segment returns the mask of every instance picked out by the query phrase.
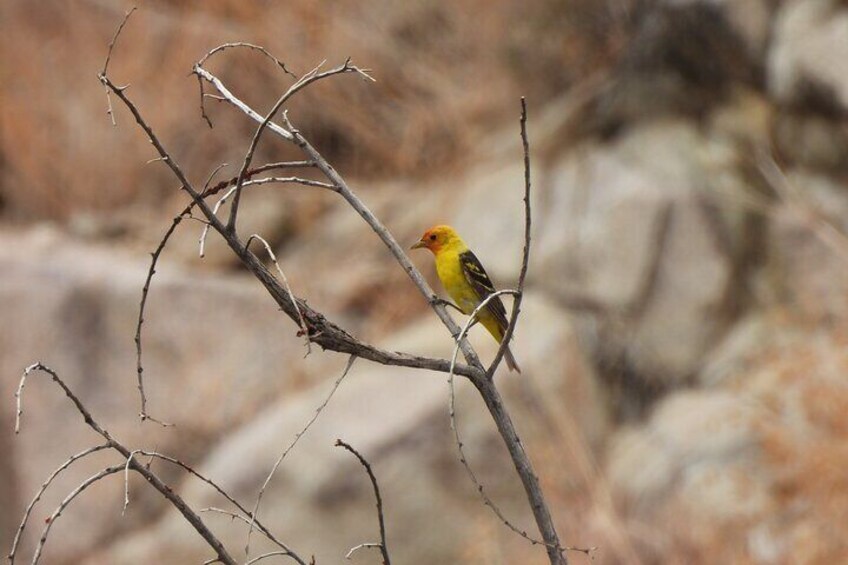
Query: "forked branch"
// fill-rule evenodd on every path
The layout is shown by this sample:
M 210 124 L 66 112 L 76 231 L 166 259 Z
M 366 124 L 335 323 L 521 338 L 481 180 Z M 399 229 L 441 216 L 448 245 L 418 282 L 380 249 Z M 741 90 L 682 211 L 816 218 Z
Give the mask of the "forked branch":
M 193 72 L 216 89 L 222 99 L 233 105 L 259 124 L 247 150 L 234 184 L 233 201 L 227 221 L 222 223 L 205 199 L 211 191 L 196 191 L 173 156 L 166 149 L 126 93 L 126 88 L 115 85 L 103 71 L 99 77 L 104 86 L 126 106 L 157 152 L 159 159 L 166 164 L 192 200 L 191 205 L 199 209 L 206 223 L 225 240 L 234 253 L 267 290 L 286 314 L 296 322 L 309 341 L 324 348 L 384 364 L 432 370 L 465 376 L 473 383 L 481 395 L 509 452 L 523 485 L 551 563 L 557 565 L 566 562 L 551 516 L 534 471 L 492 377 L 503 355 L 503 347 L 487 371 L 455 322 L 389 231 L 355 194 L 340 175 L 291 123 L 283 110 L 284 127 L 272 120 L 294 95 L 310 84 L 341 74 L 355 73 L 370 80 L 368 73 L 348 62 L 323 72 L 320 65 L 294 82 L 266 115 L 261 115 L 239 99 L 216 77 L 203 66 L 209 55 L 194 66 Z M 381 239 L 448 329 L 465 358 L 465 364 L 382 350 L 356 339 L 286 289 L 236 234 L 239 197 L 246 185 L 254 153 L 265 130 L 272 132 L 300 149 L 308 163 L 318 169 L 326 177 L 328 188 L 341 195 Z M 526 106 L 522 103 L 522 136 L 525 164 L 525 245 L 518 293 L 504 344 L 508 341 L 517 320 L 530 247 L 530 189 L 529 148 L 526 131 Z M 138 462 L 130 461 L 131 468 L 138 467 Z M 223 46 L 209 53 L 223 52 Z

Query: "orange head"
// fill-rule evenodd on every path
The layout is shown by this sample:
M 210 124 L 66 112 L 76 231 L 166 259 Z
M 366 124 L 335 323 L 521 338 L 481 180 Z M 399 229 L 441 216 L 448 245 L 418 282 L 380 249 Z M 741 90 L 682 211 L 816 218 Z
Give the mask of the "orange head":
M 447 225 L 438 225 L 429 229 L 424 233 L 419 241 L 410 248 L 412 249 L 425 248 L 429 249 L 432 253 L 436 254 L 442 249 L 459 240 L 459 236 L 453 228 Z

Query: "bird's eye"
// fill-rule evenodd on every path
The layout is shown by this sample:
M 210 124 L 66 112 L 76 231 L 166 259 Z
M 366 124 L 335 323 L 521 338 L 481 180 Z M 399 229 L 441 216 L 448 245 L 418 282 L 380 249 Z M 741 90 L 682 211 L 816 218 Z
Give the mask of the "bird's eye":
M 437 235 L 433 234 L 429 236 L 429 238 L 431 241 L 435 241 L 437 237 L 435 236 Z

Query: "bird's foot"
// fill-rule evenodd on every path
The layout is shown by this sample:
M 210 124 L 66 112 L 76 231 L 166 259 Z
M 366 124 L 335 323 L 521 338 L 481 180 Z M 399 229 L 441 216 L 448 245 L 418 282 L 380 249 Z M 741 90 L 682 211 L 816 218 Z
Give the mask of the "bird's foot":
M 431 304 L 436 304 L 455 309 L 459 313 L 463 314 L 462 310 L 455 304 L 447 300 L 445 300 L 439 297 L 434 296 L 431 300 Z

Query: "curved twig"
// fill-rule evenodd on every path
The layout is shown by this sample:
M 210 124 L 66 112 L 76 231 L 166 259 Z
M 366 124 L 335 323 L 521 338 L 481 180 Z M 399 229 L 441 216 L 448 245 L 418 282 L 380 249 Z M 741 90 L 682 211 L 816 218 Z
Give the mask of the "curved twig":
M 344 448 L 355 456 L 366 471 L 373 487 L 378 517 L 380 536 L 381 542 L 378 544 L 383 558 L 383 565 L 390 565 L 390 558 L 387 545 L 381 493 L 380 492 L 377 480 L 369 463 L 358 451 L 348 444 L 340 439 L 336 439 L 335 446 Z M 359 547 L 371 546 L 373 544 L 362 544 L 356 548 L 351 549 L 345 557 L 349 559 L 353 552 Z
M 118 27 L 109 44 L 107 54 L 101 74 L 105 75 L 107 71 L 114 47 L 124 27 L 132 14 L 136 11 L 137 7 L 134 6 L 126 12 L 124 17 Z M 110 90 L 106 87 L 107 107 L 107 114 L 111 121 L 113 127 L 117 125 L 115 120 L 111 98 Z
M 21 536 L 26 527 L 30 515 L 35 506 L 54 479 L 72 464 L 76 461 L 85 457 L 91 454 L 111 447 L 110 443 L 104 443 L 87 449 L 72 456 L 56 469 L 43 483 L 26 509 L 13 541 L 11 549 L 8 558 L 10 565 L 14 565 L 18 546 L 20 542 Z
M 529 536 L 525 531 L 520 529 L 507 519 L 501 510 L 489 496 L 470 464 L 466 454 L 456 418 L 455 392 L 454 375 L 452 371 L 448 374 L 449 394 L 449 417 L 455 440 L 460 456 L 460 460 L 468 476 L 473 483 L 485 506 L 488 506 L 505 526 L 534 544 L 541 544 L 545 543 Z M 477 317 L 482 310 L 487 307 L 488 303 L 501 295 L 510 294 L 516 297 L 520 294 L 517 290 L 505 289 L 491 294 L 479 304 L 471 314 L 463 327 L 459 337 L 464 337 L 477 321 Z M 459 351 L 458 340 L 452 352 L 451 360 L 452 366 L 456 361 Z
M 142 475 L 146 481 L 164 496 L 184 517 L 204 539 L 209 546 L 216 552 L 219 560 L 227 565 L 236 565 L 236 561 L 231 557 L 218 538 L 208 529 L 200 518 L 174 490 L 160 479 L 157 475 L 135 460 L 130 460 L 129 464 L 130 468 Z M 110 447 L 119 453 L 126 459 L 130 459 L 131 451 L 112 437 L 103 427 L 99 425 L 79 399 L 58 375 L 57 373 L 42 363 L 35 363 L 25 370 L 19 385 L 20 392 L 28 375 L 36 371 L 45 372 L 61 388 L 83 418 L 86 424 L 99 435 L 104 438 Z M 18 393 L 18 419 L 21 411 L 21 398 Z M 126 464 L 114 467 L 116 473 L 125 468 Z
M 36 565 L 38 562 L 52 526 L 66 508 L 77 496 L 94 483 L 112 474 L 120 472 L 124 469 L 124 465 L 116 465 L 104 469 L 88 478 L 75 489 L 64 499 L 53 513 L 45 520 L 46 524 L 34 553 L 31 564 Z
M 208 52 L 198 61 L 197 65 L 202 65 L 212 56 L 217 53 L 230 49 L 237 48 L 245 48 L 257 51 L 263 54 L 270 59 L 287 74 L 295 79 L 299 78 L 288 69 L 284 63 L 271 54 L 268 50 L 261 46 L 245 42 L 232 42 L 220 45 L 212 49 Z

